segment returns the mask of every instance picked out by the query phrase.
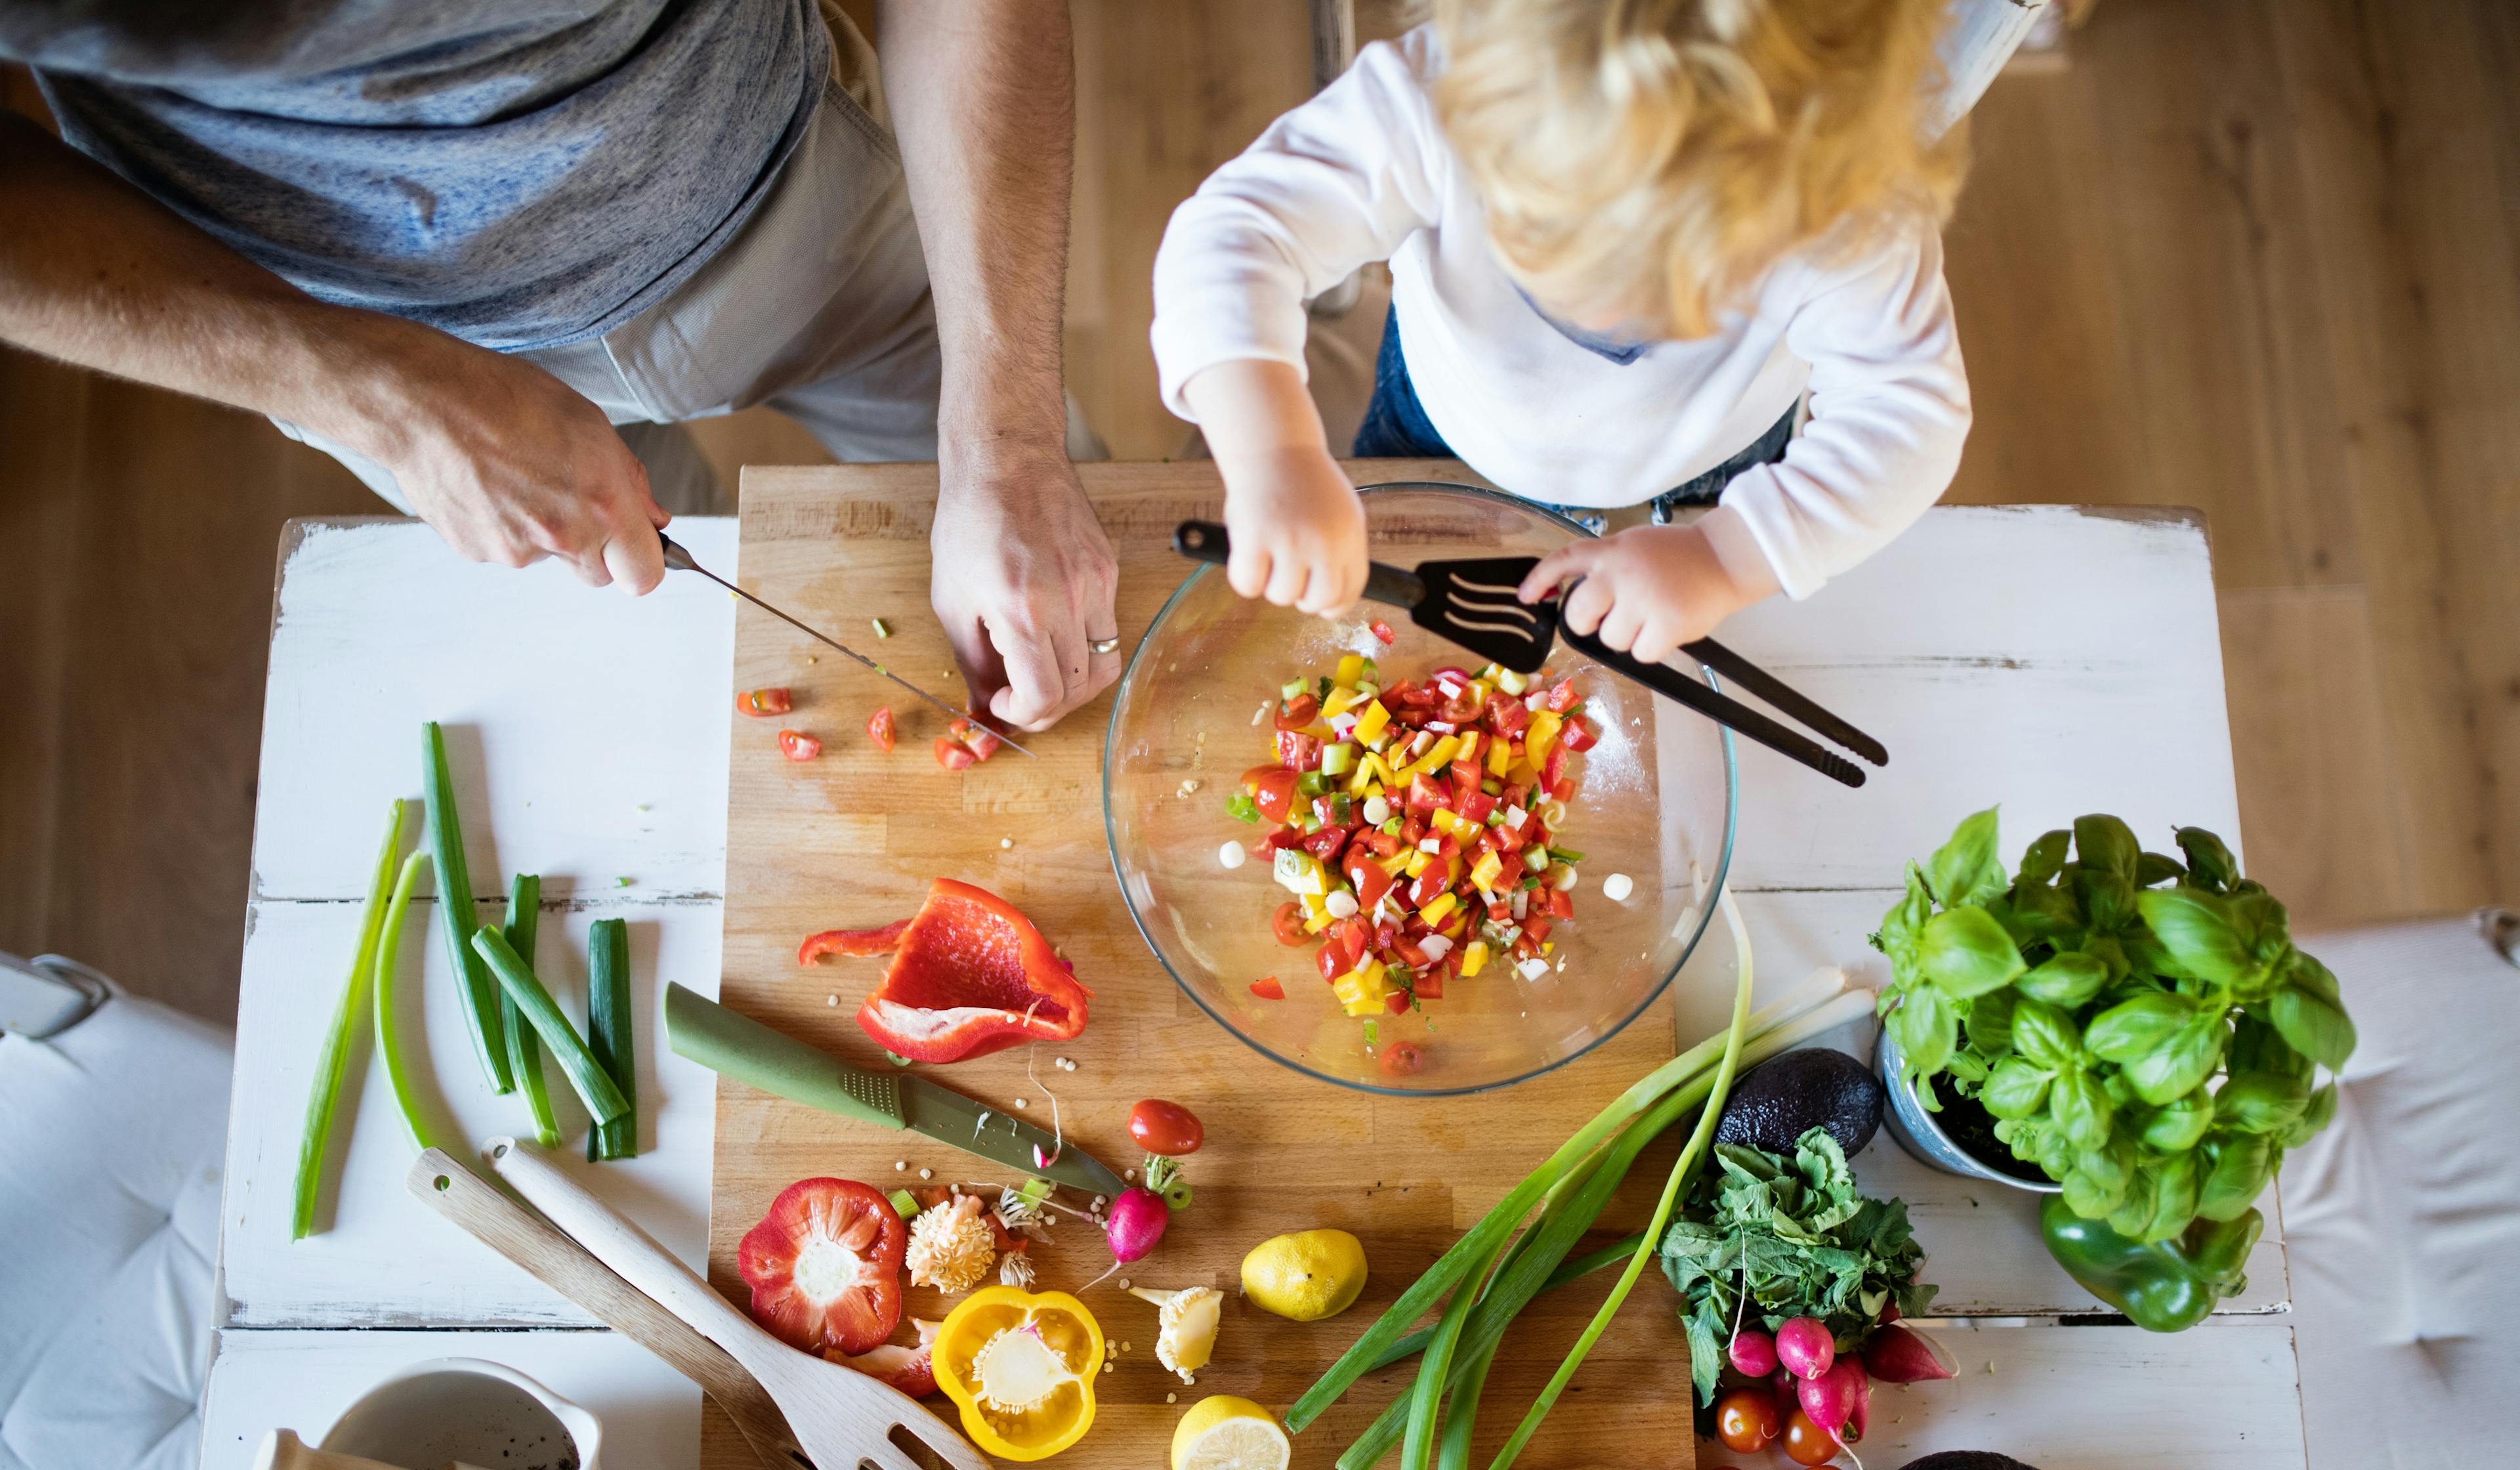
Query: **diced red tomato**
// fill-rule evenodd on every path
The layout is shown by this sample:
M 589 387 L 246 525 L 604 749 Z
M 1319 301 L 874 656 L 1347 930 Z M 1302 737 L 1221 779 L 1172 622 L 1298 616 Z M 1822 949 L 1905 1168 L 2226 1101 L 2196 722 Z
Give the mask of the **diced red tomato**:
M 1367 828 L 1358 833 L 1358 840 L 1367 844 L 1377 857 L 1387 858 L 1393 856 L 1401 849 L 1401 838 L 1396 834 L 1385 832 L 1377 828 Z
M 1401 704 L 1416 712 L 1415 718 L 1425 718 L 1427 712 L 1439 707 L 1441 700 L 1440 695 L 1430 689 L 1404 686 L 1397 692 L 1396 696 Z M 1386 708 L 1392 708 L 1390 702 L 1386 700 Z
M 1559 745 L 1578 753 L 1589 750 L 1598 743 L 1598 735 L 1579 717 L 1570 717 L 1564 721 L 1559 737 Z
M 1280 730 L 1276 735 L 1276 743 L 1282 765 L 1293 772 L 1311 771 L 1318 766 L 1322 742 L 1316 737 L 1289 730 Z
M 1390 948 L 1402 960 L 1414 968 L 1421 968 L 1430 963 L 1429 958 L 1414 938 L 1404 936 L 1395 940 Z
M 1324 982 L 1332 982 L 1340 975 L 1346 973 L 1349 966 L 1343 962 L 1343 957 L 1335 946 L 1326 945 L 1316 953 L 1316 963 Z
M 1488 728 L 1499 736 L 1510 739 L 1518 737 L 1529 728 L 1530 714 L 1519 699 L 1508 696 L 1489 700 L 1484 717 Z
M 1463 687 L 1459 694 L 1445 696 L 1439 706 L 1440 719 L 1462 726 L 1469 725 L 1479 720 L 1486 701 L 1485 696 L 1473 689 Z
M 1276 828 L 1262 841 L 1262 849 L 1271 852 L 1300 846 L 1304 835 L 1299 827 L 1288 825 Z
M 1312 724 L 1318 716 L 1321 706 L 1319 698 L 1313 693 L 1305 692 L 1289 700 L 1281 700 L 1275 718 L 1276 728 L 1281 731 L 1299 731 Z
M 1552 712 L 1563 713 L 1573 708 L 1579 699 L 1571 679 L 1561 679 L 1548 690 L 1544 700 L 1545 706 Z
M 870 718 L 867 725 L 867 733 L 870 739 L 880 751 L 889 752 L 895 749 L 896 743 L 895 718 L 890 706 L 880 706 Z
M 1483 768 L 1477 759 L 1455 760 L 1447 768 L 1448 774 L 1458 793 L 1478 791 L 1483 780 Z
M 1288 821 L 1292 815 L 1298 773 L 1281 765 L 1260 767 L 1245 775 L 1245 784 L 1260 815 L 1267 821 L 1281 823 Z
M 1457 813 L 1463 821 L 1483 824 L 1487 818 L 1496 808 L 1498 799 L 1479 790 L 1473 789 L 1461 795 L 1455 808 Z
M 949 724 L 949 735 L 968 748 L 977 761 L 986 761 L 1001 748 L 1004 742 L 992 730 L 971 718 L 957 718 Z
M 941 736 L 934 741 L 933 750 L 935 758 L 939 765 L 950 771 L 966 770 L 977 764 L 978 757 L 965 744 L 949 736 Z
M 1405 816 L 1399 841 L 1403 847 L 1414 848 L 1424 835 L 1426 824 L 1423 816 L 1413 813 Z
M 1413 879 L 1407 895 L 1410 908 L 1421 908 L 1447 890 L 1451 884 L 1450 872 L 1442 863 L 1431 863 L 1417 878 Z
M 1396 634 L 1386 622 L 1376 619 L 1370 623 L 1370 630 L 1374 638 L 1386 646 L 1396 643 Z
M 818 756 L 822 749 L 822 743 L 817 737 L 794 730 L 783 729 L 778 733 L 777 740 L 782 752 L 788 760 L 798 762 L 810 761 Z
M 1282 904 L 1273 915 L 1272 924 L 1277 937 L 1282 944 L 1292 947 L 1306 944 L 1310 937 L 1304 930 L 1304 916 L 1300 906 L 1291 900 Z
M 1285 1000 L 1285 994 L 1280 979 L 1273 975 L 1250 983 L 1248 988 L 1253 995 L 1264 1000 L 1281 1001 Z
M 1337 857 L 1347 840 L 1347 828 L 1335 825 L 1325 825 L 1315 832 L 1303 838 L 1301 845 L 1314 856 L 1328 862 Z
M 1541 781 L 1552 797 L 1562 801 L 1573 793 L 1573 782 L 1565 771 L 1572 753 L 1563 740 L 1552 746 L 1543 766 Z
M 1547 891 L 1548 912 L 1551 916 L 1556 918 L 1571 918 L 1573 914 L 1573 902 L 1571 893 L 1552 888 Z
M 1406 811 L 1415 814 L 1423 815 L 1447 804 L 1447 793 L 1425 775 L 1418 775 L 1412 779 L 1405 801 Z
M 765 688 L 742 691 L 736 696 L 739 711 L 749 716 L 767 718 L 786 714 L 793 710 L 791 690 L 785 688 Z
M 1413 993 L 1406 989 L 1394 989 L 1386 994 L 1384 1001 L 1385 1007 L 1390 1013 L 1397 1015 L 1406 1013 L 1413 1000 Z
M 1393 880 L 1372 858 L 1370 851 L 1351 846 L 1342 864 L 1342 871 L 1355 891 L 1361 909 L 1370 910 L 1392 885 Z

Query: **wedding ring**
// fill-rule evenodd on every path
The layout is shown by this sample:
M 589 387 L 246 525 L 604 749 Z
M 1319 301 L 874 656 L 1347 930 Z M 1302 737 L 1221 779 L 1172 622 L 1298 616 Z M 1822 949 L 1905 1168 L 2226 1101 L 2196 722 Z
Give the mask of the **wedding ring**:
M 1098 655 L 1111 654 L 1117 651 L 1120 646 L 1120 639 L 1115 636 L 1110 638 L 1091 641 L 1089 646 L 1091 652 Z

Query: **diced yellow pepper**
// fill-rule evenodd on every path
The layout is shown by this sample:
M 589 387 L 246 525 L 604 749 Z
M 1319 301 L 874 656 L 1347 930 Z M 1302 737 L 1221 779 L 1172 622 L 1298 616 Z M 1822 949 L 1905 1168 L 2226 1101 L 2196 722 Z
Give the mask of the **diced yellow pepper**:
M 1438 895 L 1418 911 L 1418 916 L 1430 926 L 1440 925 L 1460 905 L 1456 895 L 1448 890 Z
M 1296 899 L 1307 918 L 1327 915 L 1326 898 L 1321 895 L 1310 893 L 1300 893 Z
M 1456 762 L 1470 761 L 1476 759 L 1480 750 L 1481 734 L 1475 730 L 1462 732 L 1460 745 L 1453 758 Z
M 1483 892 L 1490 892 L 1502 872 L 1503 865 L 1499 854 L 1492 850 L 1482 854 L 1469 872 L 1473 884 Z
M 1511 764 L 1503 780 L 1509 784 L 1529 785 L 1537 781 L 1537 772 L 1534 766 L 1526 760 L 1517 760 Z
M 1333 690 L 1332 695 L 1321 705 L 1321 716 L 1327 720 L 1355 707 L 1365 701 L 1353 689 L 1341 688 Z
M 1377 698 L 1370 702 L 1360 717 L 1354 735 L 1360 742 L 1378 748 L 1389 724 L 1390 714 Z
M 1476 976 L 1486 963 L 1490 954 L 1489 948 L 1484 941 L 1473 941 L 1464 949 L 1461 974 L 1465 978 Z
M 1408 867 L 1413 857 L 1422 857 L 1426 855 L 1403 852 L 1372 860 L 1386 874 L 1396 877 Z
M 1334 684 L 1341 686 L 1354 686 L 1363 676 L 1364 660 L 1361 655 L 1351 653 L 1341 657 L 1335 669 Z
M 1309 918 L 1305 921 L 1304 928 L 1307 933 L 1318 934 L 1328 929 L 1334 921 L 1330 915 L 1326 913 Z
M 1451 810 L 1444 808 L 1437 808 L 1429 816 L 1430 824 L 1442 832 L 1453 833 L 1468 825 L 1463 820 Z
M 1497 739 L 1490 743 L 1486 764 L 1489 775 L 1504 778 L 1512 758 L 1512 749 L 1508 740 Z
M 1408 856 L 1405 869 L 1409 876 L 1416 877 L 1422 873 L 1432 861 L 1432 855 L 1420 850 L 1413 850 Z
M 1536 768 L 1543 762 L 1556 739 L 1562 726 L 1562 717 L 1554 712 L 1544 710 L 1534 714 L 1525 739 L 1524 751 L 1526 759 Z
M 1370 763 L 1374 759 L 1370 754 L 1364 762 L 1360 762 L 1348 780 L 1347 789 L 1352 794 L 1363 796 L 1374 785 L 1374 774 Z
M 1332 988 L 1346 1014 L 1353 1016 L 1368 1016 L 1382 1011 L 1388 989 L 1385 983 L 1386 966 L 1379 959 L 1368 959 L 1362 966 L 1333 979 Z
M 1448 938 L 1457 939 L 1466 929 L 1470 916 L 1469 913 L 1465 911 L 1456 914 L 1450 923 L 1443 926 L 1440 931 Z
M 1422 775 L 1430 776 L 1447 766 L 1460 747 L 1460 740 L 1455 735 L 1445 735 L 1438 738 L 1423 757 L 1409 767 L 1402 775 L 1411 779 Z

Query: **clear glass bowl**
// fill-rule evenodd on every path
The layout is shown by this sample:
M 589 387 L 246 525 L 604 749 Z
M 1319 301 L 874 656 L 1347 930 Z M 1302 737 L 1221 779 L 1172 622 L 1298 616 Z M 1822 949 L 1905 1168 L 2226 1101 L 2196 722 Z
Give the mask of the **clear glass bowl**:
M 1472 655 L 1412 625 L 1400 610 L 1364 603 L 1332 621 L 1235 596 L 1219 568 L 1200 565 L 1166 602 L 1136 648 L 1116 694 L 1103 759 L 1105 827 L 1115 871 L 1133 918 L 1166 971 L 1205 1012 L 1256 1049 L 1308 1075 L 1371 1091 L 1435 1095 L 1508 1086 L 1563 1064 L 1615 1034 L 1654 1002 L 1688 959 L 1713 913 L 1693 899 L 1692 868 L 1714 891 L 1729 861 L 1737 806 L 1733 750 L 1728 731 L 1561 648 L 1550 669 L 1575 673 L 1602 737 L 1585 756 L 1560 843 L 1585 853 L 1572 920 L 1557 925 L 1551 972 L 1527 981 L 1509 963 L 1494 963 L 1411 1013 L 1377 1017 L 1371 1047 L 1364 1022 L 1344 1015 L 1315 966 L 1316 945 L 1281 946 L 1270 918 L 1284 898 L 1261 859 L 1229 871 L 1218 859 L 1224 842 L 1255 843 L 1263 833 L 1225 811 L 1242 771 L 1271 760 L 1272 724 L 1253 715 L 1289 678 L 1327 673 L 1348 651 L 1376 657 L 1387 680 L 1414 679 Z M 1402 565 L 1449 557 L 1543 554 L 1586 532 L 1572 522 L 1520 500 L 1467 487 L 1412 481 L 1364 489 L 1374 555 Z M 1601 880 L 1618 871 L 1634 881 L 1624 904 L 1603 897 Z M 1403 1041 L 1418 1048 L 1418 1070 L 1399 1074 L 1392 1048 Z M 1286 998 L 1273 1002 L 1252 994 L 1251 982 L 1276 975 Z M 1367 626 L 1379 616 L 1398 632 L 1385 648 Z

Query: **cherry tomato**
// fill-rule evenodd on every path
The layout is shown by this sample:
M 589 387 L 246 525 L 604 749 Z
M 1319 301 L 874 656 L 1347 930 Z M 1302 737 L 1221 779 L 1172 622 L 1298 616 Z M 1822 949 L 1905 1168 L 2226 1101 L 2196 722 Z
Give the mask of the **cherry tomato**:
M 1321 706 L 1320 700 L 1314 693 L 1305 692 L 1289 700 L 1281 700 L 1275 717 L 1276 729 L 1282 731 L 1299 731 L 1312 724 L 1318 716 Z
M 1370 630 L 1376 639 L 1386 646 L 1396 643 L 1396 634 L 1386 622 L 1376 619 L 1370 623 Z
M 1300 946 L 1308 942 L 1311 937 L 1304 930 L 1304 917 L 1300 906 L 1293 900 L 1282 904 L 1273 915 L 1272 924 L 1277 937 L 1282 944 L 1289 946 Z
M 1728 1448 L 1746 1453 L 1757 1452 L 1783 1433 L 1777 1404 L 1772 1395 L 1761 1390 L 1744 1388 L 1728 1391 L 1718 1401 L 1715 1407 L 1716 1435 Z
M 1265 1000 L 1282 1001 L 1286 997 L 1279 977 L 1272 975 L 1250 983 L 1249 990 L 1255 996 Z
M 1407 1042 L 1395 1042 L 1381 1049 L 1376 1064 L 1384 1074 L 1396 1077 L 1413 1075 L 1423 1069 L 1425 1060 L 1423 1050 L 1415 1044 Z
M 742 691 L 737 696 L 737 706 L 740 712 L 756 717 L 774 717 L 790 712 L 793 706 L 791 690 L 786 688 L 767 688 Z
M 1138 1101 L 1129 1112 L 1128 1127 L 1132 1138 L 1148 1152 L 1171 1158 L 1195 1153 L 1203 1139 L 1203 1128 L 1196 1116 L 1187 1108 L 1167 1100 L 1150 1098 Z
M 791 761 L 800 762 L 812 760 L 821 753 L 822 743 L 815 736 L 792 730 L 783 729 L 778 733 L 777 739 L 783 754 Z
M 935 740 L 933 750 L 936 761 L 947 770 L 954 771 L 966 770 L 976 764 L 978 757 L 965 744 L 948 736 L 941 736 Z
M 1821 1428 L 1800 1408 L 1796 1408 L 1786 1424 L 1783 1437 L 1785 1452 L 1799 1466 L 1814 1467 L 1827 1464 L 1841 1452 L 1843 1448 L 1839 1441 Z
M 1443 697 L 1439 706 L 1439 717 L 1444 721 L 1466 727 L 1478 721 L 1486 702 L 1485 697 L 1474 689 L 1462 687 L 1460 693 Z
M 1257 768 L 1246 777 L 1255 807 L 1264 820 L 1280 823 L 1287 822 L 1292 815 L 1298 773 L 1282 765 Z
M 870 718 L 867 725 L 867 733 L 870 739 L 880 751 L 889 752 L 895 748 L 896 742 L 895 719 L 890 706 L 881 706 Z
M 949 724 L 949 735 L 971 751 L 976 761 L 986 761 L 1002 747 L 1004 741 L 989 728 L 969 718 L 958 718 Z

